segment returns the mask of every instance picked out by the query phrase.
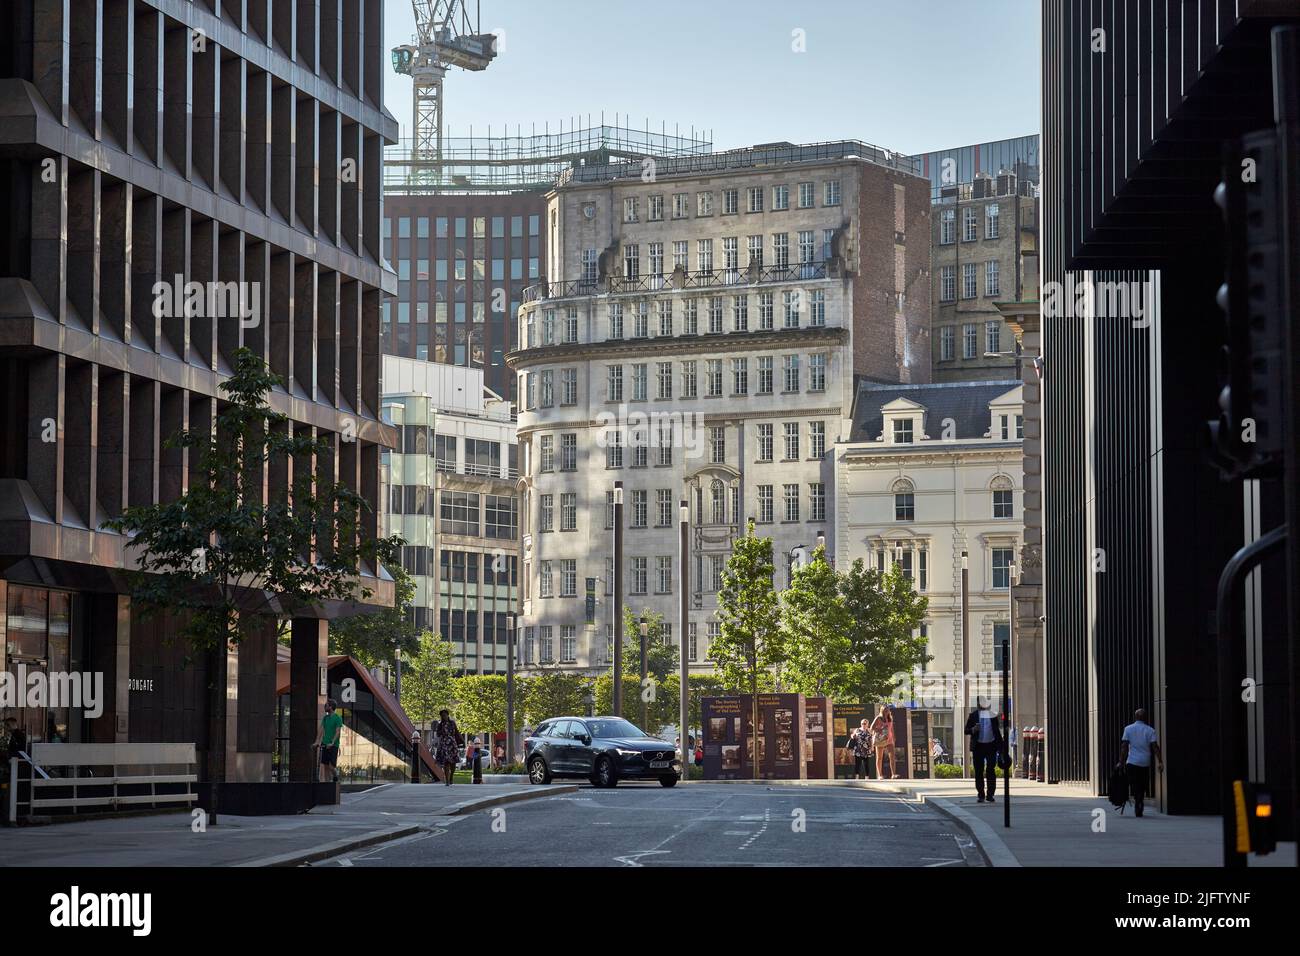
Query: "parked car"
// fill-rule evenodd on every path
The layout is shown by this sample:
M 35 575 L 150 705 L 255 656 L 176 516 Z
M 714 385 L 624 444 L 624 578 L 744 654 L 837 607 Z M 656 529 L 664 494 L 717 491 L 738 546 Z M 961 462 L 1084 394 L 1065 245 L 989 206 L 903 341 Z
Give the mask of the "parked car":
M 617 717 L 559 717 L 542 722 L 525 742 L 525 761 L 531 784 L 547 784 L 554 778 L 567 777 L 587 778 L 597 787 L 614 787 L 622 779 L 655 779 L 665 788 L 677 784 L 680 763 L 670 742 L 650 736 L 628 721 Z

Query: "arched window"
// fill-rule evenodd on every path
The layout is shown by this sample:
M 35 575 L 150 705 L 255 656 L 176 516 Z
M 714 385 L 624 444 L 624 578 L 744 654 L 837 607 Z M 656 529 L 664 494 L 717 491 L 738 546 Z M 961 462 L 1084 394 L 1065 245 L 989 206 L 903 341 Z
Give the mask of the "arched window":
M 725 506 L 726 502 L 725 487 L 721 480 L 715 479 L 711 485 L 711 519 L 713 524 L 722 524 L 726 522 Z
M 1010 519 L 1014 517 L 1014 491 L 1012 481 L 1005 476 L 999 475 L 992 480 L 990 487 L 992 498 L 992 516 L 996 519 Z
M 911 481 L 901 477 L 893 484 L 894 502 L 894 516 L 896 521 L 915 521 L 915 496 L 914 487 Z

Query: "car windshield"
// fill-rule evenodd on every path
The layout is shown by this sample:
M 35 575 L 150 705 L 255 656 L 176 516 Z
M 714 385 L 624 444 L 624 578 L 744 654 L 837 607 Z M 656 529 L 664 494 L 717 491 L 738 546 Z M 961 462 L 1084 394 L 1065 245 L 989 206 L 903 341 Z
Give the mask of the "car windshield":
M 593 737 L 606 738 L 644 738 L 649 736 L 630 722 L 620 719 L 588 719 L 586 722 Z

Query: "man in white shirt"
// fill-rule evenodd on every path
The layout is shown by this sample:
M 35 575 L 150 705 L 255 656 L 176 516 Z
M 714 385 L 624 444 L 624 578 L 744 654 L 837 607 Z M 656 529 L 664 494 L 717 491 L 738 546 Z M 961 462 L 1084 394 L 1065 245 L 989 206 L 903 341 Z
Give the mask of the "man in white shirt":
M 1134 722 L 1125 727 L 1122 737 L 1121 760 L 1125 765 L 1130 791 L 1134 801 L 1136 817 L 1143 816 L 1144 798 L 1149 786 L 1149 773 L 1154 756 L 1158 772 L 1163 772 L 1162 755 L 1156 732 L 1146 721 L 1145 710 L 1140 708 L 1135 711 Z

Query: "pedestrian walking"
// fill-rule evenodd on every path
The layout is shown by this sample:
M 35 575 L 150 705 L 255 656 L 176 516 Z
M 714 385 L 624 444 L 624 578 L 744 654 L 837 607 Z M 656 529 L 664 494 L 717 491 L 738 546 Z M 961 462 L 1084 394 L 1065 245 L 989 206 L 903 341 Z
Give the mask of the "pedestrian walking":
M 493 758 L 495 766 L 499 769 L 505 766 L 505 749 L 503 745 L 499 743 L 497 743 L 494 750 Z
M 970 746 L 974 757 L 975 779 L 979 802 L 994 802 L 996 790 L 996 768 L 1000 763 L 1004 763 L 1005 741 L 1000 729 L 997 716 L 991 709 L 988 698 L 977 698 L 977 705 L 968 717 L 964 730 L 970 738 Z
M 854 729 L 850 735 L 847 746 L 854 759 L 854 779 L 869 779 L 869 763 L 873 749 L 872 734 L 870 724 L 867 718 L 862 718 L 859 727 Z
M 1140 707 L 1134 714 L 1134 721 L 1123 729 L 1121 747 L 1121 761 L 1124 765 L 1130 792 L 1134 802 L 1135 816 L 1143 817 L 1144 798 L 1150 787 L 1150 769 L 1154 758 L 1158 772 L 1163 773 L 1162 755 L 1156 731 L 1146 721 L 1146 711 Z
M 336 711 L 336 702 L 331 698 L 326 700 L 325 709 L 315 744 L 320 748 L 320 763 L 319 778 L 321 782 L 333 782 L 338 780 L 337 764 L 343 719 Z
M 877 779 L 888 779 L 884 769 L 887 756 L 890 773 L 894 779 L 900 778 L 897 769 L 895 755 L 895 741 L 892 709 L 882 704 L 876 717 L 871 724 L 872 743 L 875 754 Z
M 442 709 L 439 715 L 440 719 L 433 729 L 435 762 L 443 768 L 445 776 L 444 783 L 448 786 L 452 785 L 458 757 L 459 748 L 462 737 L 455 722 L 447 709 Z

